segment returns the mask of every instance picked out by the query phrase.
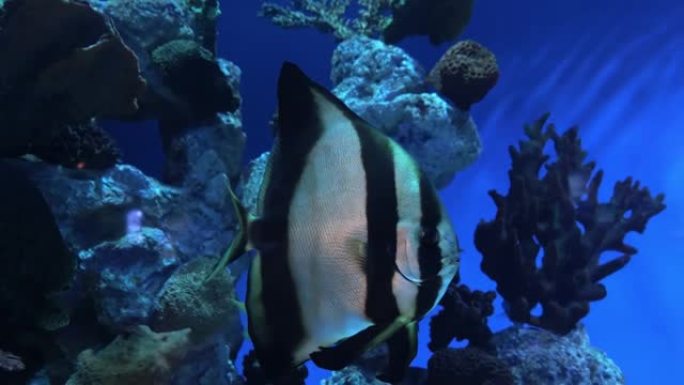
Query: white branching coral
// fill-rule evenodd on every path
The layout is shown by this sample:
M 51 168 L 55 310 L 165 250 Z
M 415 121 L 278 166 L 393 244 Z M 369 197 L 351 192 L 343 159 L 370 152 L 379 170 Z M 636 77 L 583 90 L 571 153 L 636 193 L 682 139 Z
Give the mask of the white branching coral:
M 260 15 L 268 18 L 277 25 L 284 28 L 297 28 L 312 27 L 326 33 L 332 33 L 338 40 L 343 40 L 360 35 L 372 37 L 379 35 L 388 27 L 392 20 L 392 12 L 404 4 L 406 0 L 291 0 L 289 6 L 285 6 L 270 2 L 262 4 Z

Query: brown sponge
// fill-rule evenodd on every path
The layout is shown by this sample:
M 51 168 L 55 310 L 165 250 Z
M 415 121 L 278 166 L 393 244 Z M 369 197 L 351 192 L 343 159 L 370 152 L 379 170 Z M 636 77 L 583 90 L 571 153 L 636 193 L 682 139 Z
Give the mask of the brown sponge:
M 483 99 L 486 94 L 492 89 L 499 79 L 499 70 L 495 55 L 485 47 L 473 40 L 465 40 L 455 44 L 442 56 L 428 76 L 428 82 L 438 90 L 442 95 L 450 100 L 461 109 L 468 110 L 471 105 Z

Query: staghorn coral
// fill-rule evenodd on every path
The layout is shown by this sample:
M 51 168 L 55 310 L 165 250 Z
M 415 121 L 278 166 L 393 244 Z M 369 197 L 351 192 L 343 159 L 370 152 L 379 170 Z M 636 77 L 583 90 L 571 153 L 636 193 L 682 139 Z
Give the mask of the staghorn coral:
M 450 285 L 440 303 L 442 310 L 430 319 L 430 342 L 428 346 L 433 352 L 447 347 L 454 337 L 457 341 L 466 339 L 470 342 L 469 346 L 488 347 L 492 334 L 486 319 L 494 313 L 493 302 L 496 296 L 493 291 L 483 292 L 478 290 L 472 291 L 465 285 L 460 285 L 454 280 Z
M 288 7 L 268 2 L 262 4 L 260 15 L 268 18 L 278 26 L 286 28 L 294 28 L 313 27 L 324 33 L 331 33 L 339 40 L 344 40 L 358 35 L 373 36 L 381 34 L 391 23 L 391 13 L 403 5 L 406 0 L 357 0 L 352 7 L 352 0 L 293 0 Z M 358 9 L 357 17 L 352 19 L 347 16 L 349 7 Z
M 519 149 L 510 146 L 512 166 L 509 172 L 510 187 L 507 195 L 489 191 L 497 207 L 496 219 L 479 223 L 475 233 L 475 245 L 483 256 L 481 268 L 489 277 L 497 282 L 497 290 L 504 300 L 507 314 L 512 321 L 528 323 L 561 334 L 569 333 L 589 311 L 589 303 L 604 298 L 607 293 L 600 281 L 625 266 L 638 250 L 624 243 L 624 237 L 630 232 L 642 233 L 649 219 L 665 209 L 663 193 L 653 197 L 648 189 L 628 178 L 615 184 L 612 197 L 606 202 L 598 202 L 598 192 L 603 176 L 602 171 L 594 172 L 595 162 L 585 162 L 586 152 L 582 149 L 576 126 L 561 135 L 557 134 L 553 125 L 544 128 L 548 114 L 524 129 L 528 139 L 520 142 Z M 547 164 L 549 157 L 542 152 L 548 141 L 552 141 L 558 157 L 556 161 Z M 602 254 L 609 251 L 622 254 L 603 263 L 600 259 Z M 531 315 L 532 309 L 539 304 L 542 310 L 541 315 Z M 545 165 L 545 173 L 540 175 L 541 167 Z
M 114 385 L 135 384 L 158 385 L 167 384 L 172 374 L 175 364 L 182 360 L 189 347 L 189 338 L 190 330 L 186 329 L 165 333 L 155 333 L 149 327 L 142 325 L 135 328 L 129 335 L 121 335 L 100 351 L 96 352 L 90 349 L 84 351 L 78 356 L 77 371 L 67 380 L 66 385 Z
M 402 6 L 396 8 L 391 22 L 384 31 L 383 36 L 385 41 L 389 44 L 394 44 L 407 37 L 413 35 L 428 36 L 432 44 L 438 44 L 456 39 L 463 31 L 469 22 L 471 17 L 474 0 L 406 0 Z
M 494 54 L 481 44 L 471 40 L 467 40 L 456 43 L 442 56 L 428 76 L 428 82 L 432 85 L 443 95 L 463 110 L 468 110 L 472 104 L 476 103 L 483 99 L 486 95 L 497 83 L 499 76 L 499 68 Z
M 428 362 L 428 377 L 425 385 L 448 385 L 457 384 L 480 385 L 512 385 L 515 383 L 514 378 L 507 364 L 495 357 L 480 349 L 471 347 L 460 349 L 443 349 L 438 351 L 432 355 Z

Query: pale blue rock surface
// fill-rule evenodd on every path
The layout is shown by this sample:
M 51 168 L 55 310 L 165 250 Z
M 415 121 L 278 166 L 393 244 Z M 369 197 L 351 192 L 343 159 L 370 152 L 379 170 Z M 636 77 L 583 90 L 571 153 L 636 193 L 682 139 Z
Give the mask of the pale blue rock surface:
M 518 326 L 511 327 L 494 335 L 493 342 L 497 349 L 499 359 L 508 364 L 518 384 L 589 385 L 618 385 L 625 384 L 625 379 L 620 369 L 606 354 L 591 346 L 588 335 L 582 324 L 566 336 L 559 336 L 553 333 L 542 329 Z
M 93 295 L 99 323 L 108 327 L 112 330 L 122 331 L 132 326 L 149 323 L 156 301 L 157 296 L 164 283 L 171 275 L 180 262 L 175 250 L 162 230 L 153 228 L 143 228 L 139 231 L 127 234 L 117 241 L 104 242 L 90 249 L 83 250 L 78 253 L 79 261 L 79 274 L 84 288 Z
M 482 146 L 476 125 L 468 112 L 460 110 L 429 90 L 425 82 L 425 70 L 401 48 L 384 44 L 380 41 L 358 36 L 340 43 L 333 54 L 331 79 L 335 87 L 332 92 L 341 99 L 355 112 L 401 144 L 417 161 L 428 176 L 438 188 L 445 187 L 457 172 L 468 166 L 477 159 L 482 150 Z

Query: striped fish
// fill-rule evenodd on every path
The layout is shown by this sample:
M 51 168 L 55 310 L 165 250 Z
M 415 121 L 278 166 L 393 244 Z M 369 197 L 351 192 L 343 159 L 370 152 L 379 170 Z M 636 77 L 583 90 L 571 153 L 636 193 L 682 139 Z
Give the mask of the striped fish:
M 310 359 L 319 367 L 336 371 L 345 367 L 370 347 L 387 341 L 389 348 L 389 365 L 377 378 L 387 382 L 399 381 L 416 353 L 416 326 L 418 321 L 435 306 L 458 269 L 459 253 L 456 237 L 434 188 L 409 155 L 396 143 L 356 115 L 331 93 L 311 80 L 294 64 L 284 63 L 278 83 L 278 119 L 274 145 L 260 195 L 257 218 L 248 218 L 244 208 L 233 195 L 233 201 L 241 219 L 241 231 L 214 271 L 219 271 L 250 247 L 258 251 L 250 267 L 247 298 L 248 328 L 259 362 L 268 376 L 275 379 Z

